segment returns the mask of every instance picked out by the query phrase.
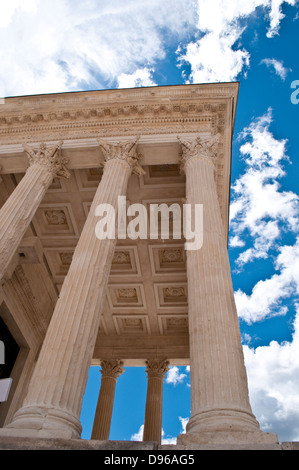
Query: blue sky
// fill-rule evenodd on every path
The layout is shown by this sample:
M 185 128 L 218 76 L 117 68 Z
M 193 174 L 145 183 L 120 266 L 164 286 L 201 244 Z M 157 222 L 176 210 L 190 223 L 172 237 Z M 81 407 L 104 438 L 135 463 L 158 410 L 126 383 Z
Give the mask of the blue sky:
M 299 41 L 299 2 L 295 0 L 141 0 L 84 0 L 0 0 L 0 96 L 7 96 L 124 87 L 234 81 L 241 82 L 232 149 L 232 162 L 229 253 L 247 371 L 252 408 L 264 430 L 278 433 L 279 440 L 299 440 L 299 241 L 298 231 L 299 205 L 298 191 L 299 157 L 299 96 L 291 86 L 299 77 L 298 45 Z M 144 368 L 128 368 L 118 380 L 110 439 L 139 439 L 144 417 L 146 391 L 146 379 Z M 165 380 L 163 418 L 163 442 L 171 442 L 183 430 L 190 413 L 190 379 L 188 367 L 171 368 Z M 83 437 L 89 439 L 100 383 L 99 368 L 92 368 L 84 399 L 82 415 Z

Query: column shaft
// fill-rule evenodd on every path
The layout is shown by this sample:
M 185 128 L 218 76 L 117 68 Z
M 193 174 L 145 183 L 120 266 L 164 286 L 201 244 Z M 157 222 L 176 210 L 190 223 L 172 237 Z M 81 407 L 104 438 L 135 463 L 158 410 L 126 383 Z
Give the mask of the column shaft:
M 116 384 L 118 376 L 123 373 L 122 362 L 115 360 L 113 361 L 102 361 L 102 375 L 101 384 L 93 426 L 91 438 L 93 440 L 108 440 L 109 438 L 112 417 Z
M 203 204 L 203 244 L 200 250 L 187 251 L 187 266 L 188 288 L 191 390 L 191 415 L 187 428 L 187 433 L 217 432 L 219 437 L 222 431 L 221 439 L 227 439 L 228 432 L 244 432 L 258 434 L 259 426 L 251 410 L 238 320 L 234 298 L 227 247 L 219 205 L 214 175 L 215 168 L 213 162 L 213 146 L 201 143 L 199 137 L 195 143 L 183 146 L 183 160 L 186 177 L 186 202 L 190 205 Z
M 193 158 L 186 166 L 187 194 L 187 204 L 203 204 L 204 217 L 203 222 L 204 238 L 201 250 L 187 251 L 187 262 L 189 317 L 190 347 L 192 375 L 191 379 L 192 395 L 192 414 L 204 413 L 207 419 L 206 413 L 212 413 L 217 409 L 221 410 L 236 409 L 245 412 L 244 419 L 252 423 L 252 416 L 248 398 L 247 382 L 242 350 L 238 320 L 234 300 L 227 249 L 214 178 L 214 165 L 206 158 Z
M 103 377 L 101 382 L 101 386 L 97 405 L 96 412 L 91 438 L 93 440 L 109 440 L 110 429 L 112 417 L 114 400 L 116 383 L 116 379 L 109 377 Z
M 162 419 L 163 388 L 163 380 L 168 368 L 168 362 L 164 360 L 152 360 L 147 362 L 147 367 L 146 371 L 148 376 L 148 382 L 146 403 L 144 424 L 143 441 L 152 441 L 161 443 Z

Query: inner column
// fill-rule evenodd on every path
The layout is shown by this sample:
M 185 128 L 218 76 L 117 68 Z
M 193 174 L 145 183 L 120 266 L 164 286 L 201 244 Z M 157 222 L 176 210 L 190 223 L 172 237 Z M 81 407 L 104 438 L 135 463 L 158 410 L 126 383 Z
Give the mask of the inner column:
M 117 359 L 112 360 L 105 360 L 101 361 L 101 372 L 102 376 L 101 381 L 101 385 L 96 409 L 91 438 L 93 440 L 109 440 L 110 429 L 111 425 L 116 385 L 118 376 L 123 374 L 124 370 L 123 366 L 123 362 Z
M 147 395 L 146 402 L 143 438 L 143 441 L 152 441 L 161 443 L 162 419 L 163 388 L 163 382 L 166 372 L 168 371 L 169 361 L 162 359 L 152 359 L 145 362 L 147 363 L 146 371 L 148 379 Z

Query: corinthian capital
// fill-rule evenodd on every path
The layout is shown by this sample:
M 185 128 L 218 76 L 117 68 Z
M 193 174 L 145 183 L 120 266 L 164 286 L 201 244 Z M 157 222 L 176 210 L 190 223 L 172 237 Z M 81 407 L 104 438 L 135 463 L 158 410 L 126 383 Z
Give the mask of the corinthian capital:
M 137 152 L 137 148 L 138 138 L 133 141 L 113 143 L 109 143 L 100 139 L 98 141 L 100 147 L 104 154 L 106 162 L 116 159 L 126 162 L 130 166 L 132 173 L 139 175 L 144 175 L 145 173 L 138 161 L 142 158 L 142 155 Z
M 146 363 L 147 367 L 146 368 L 146 372 L 148 376 L 148 378 L 154 378 L 152 377 L 164 379 L 165 374 L 169 369 L 169 362 L 165 358 L 161 359 L 162 358 L 159 358 L 155 359 L 147 360 Z
M 112 359 L 110 360 L 102 360 L 101 363 L 101 369 L 102 377 L 111 377 L 115 379 L 116 380 L 119 376 L 123 374 L 124 370 L 122 361 L 117 359 Z
M 70 174 L 65 165 L 68 161 L 66 159 L 62 158 L 60 150 L 63 142 L 59 142 L 57 145 L 48 148 L 45 143 L 41 143 L 38 148 L 33 148 L 27 145 L 23 145 L 24 150 L 27 156 L 30 166 L 35 164 L 39 165 L 43 167 L 53 175 L 53 177 L 69 178 Z
M 183 171 L 186 163 L 193 158 L 205 158 L 214 164 L 217 154 L 217 146 L 220 140 L 220 134 L 217 134 L 205 140 L 198 136 L 194 139 L 190 140 L 182 139 L 178 136 L 178 139 L 181 146 L 181 170 Z

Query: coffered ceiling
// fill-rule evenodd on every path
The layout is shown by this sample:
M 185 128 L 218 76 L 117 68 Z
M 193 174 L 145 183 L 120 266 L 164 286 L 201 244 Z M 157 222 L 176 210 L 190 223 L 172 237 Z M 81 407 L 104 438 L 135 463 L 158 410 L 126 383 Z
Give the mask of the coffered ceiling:
M 184 342 L 188 345 L 188 305 L 186 267 L 186 253 L 184 249 L 184 239 L 178 240 L 173 238 L 170 230 L 170 239 L 125 240 L 118 240 L 112 264 L 96 349 L 95 361 L 101 356 L 111 353 L 110 343 L 122 345 L 122 350 L 126 349 L 125 337 L 144 337 L 150 346 L 150 338 L 159 338 L 158 343 L 162 345 L 161 338 L 165 335 L 173 338 L 173 342 L 180 341 L 180 337 L 185 336 Z M 49 189 L 32 222 L 32 226 L 43 247 L 45 259 L 53 282 L 59 292 L 71 262 L 74 251 L 91 205 L 93 197 L 102 175 L 102 170 L 98 168 L 72 170 L 70 180 L 55 180 Z M 185 177 L 179 173 L 179 165 L 171 164 L 165 164 L 158 166 L 145 166 L 145 176 L 131 175 L 127 192 L 127 204 L 140 203 L 146 207 L 151 203 L 182 204 L 185 194 Z M 133 352 L 128 350 L 127 355 L 129 359 Z M 184 353 L 187 359 L 188 353 L 187 348 Z M 16 179 L 22 179 L 21 173 Z M 138 354 L 137 349 L 132 356 Z

